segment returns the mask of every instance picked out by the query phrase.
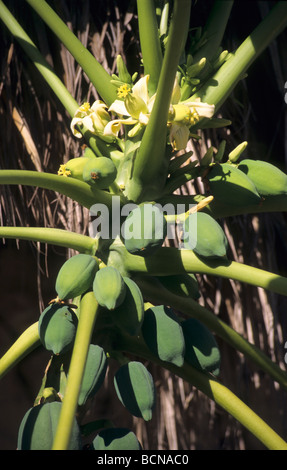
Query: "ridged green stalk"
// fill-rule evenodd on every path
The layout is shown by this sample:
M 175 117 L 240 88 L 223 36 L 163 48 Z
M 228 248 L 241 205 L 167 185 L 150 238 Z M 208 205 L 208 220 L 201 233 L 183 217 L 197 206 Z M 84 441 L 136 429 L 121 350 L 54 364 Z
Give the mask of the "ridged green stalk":
M 111 77 L 95 58 L 83 45 L 80 41 L 49 5 L 45 0 L 26 0 L 49 27 L 63 44 L 82 68 L 89 78 L 102 98 L 108 106 L 117 98 L 116 93 L 116 89 L 110 82 Z
M 169 30 L 168 39 L 158 84 L 157 93 L 155 101 L 148 124 L 144 133 L 139 151 L 135 159 L 133 170 L 133 176 L 127 188 L 127 197 L 131 200 L 137 203 L 145 199 L 153 199 L 165 182 L 166 176 L 166 168 L 167 162 L 165 161 L 167 126 L 167 121 L 169 108 L 177 69 L 181 53 L 185 45 L 189 25 L 191 4 L 190 0 L 175 0 L 173 14 Z
M 151 257 L 144 259 L 142 257 L 129 254 L 125 249 L 121 251 L 122 259 L 126 269 L 128 271 L 140 274 L 147 274 L 157 276 L 161 276 L 184 273 L 185 272 L 194 273 L 198 273 L 231 279 L 254 286 L 263 288 L 283 296 L 287 296 L 287 278 L 267 271 L 244 264 L 233 261 L 214 261 L 206 262 L 195 255 L 193 251 L 168 247 L 162 247 Z
M 0 170 L 0 184 L 23 185 L 33 186 L 55 191 L 72 199 L 85 207 L 89 208 L 96 203 L 101 203 L 106 205 L 110 210 L 112 206 L 112 197 L 109 193 L 93 188 L 86 183 L 74 178 L 65 177 L 50 173 L 43 173 L 31 170 Z
M 52 450 L 67 450 L 69 443 L 71 434 L 72 424 L 76 414 L 78 399 L 90 343 L 98 311 L 98 305 L 93 292 L 88 292 L 82 296 L 80 304 L 80 310 L 79 321 L 69 369 L 65 393 L 62 404 L 62 408 L 59 419 L 58 425 L 53 444 Z
M 38 322 L 36 322 L 33 324 L 24 331 L 12 345 L 0 359 L 0 380 L 16 365 L 31 352 L 35 349 L 41 345 L 38 329 Z
M 140 339 L 121 334 L 118 340 L 116 347 L 120 350 L 133 354 L 157 364 L 183 379 L 200 390 L 237 420 L 257 438 L 261 442 L 270 450 L 287 450 L 287 443 L 261 418 L 241 400 L 229 389 L 218 381 L 206 374 L 198 370 L 186 363 L 181 367 L 161 361 L 150 352 Z
M 70 115 L 73 116 L 78 107 L 78 105 L 46 60 L 45 60 L 36 46 L 1 0 L 0 1 L 0 18 L 18 42 L 28 56 L 33 62 L 35 66 L 44 78 Z
M 192 100 L 199 98 L 204 102 L 215 105 L 215 113 L 220 108 L 223 103 L 228 97 L 232 91 L 254 61 L 273 40 L 283 31 L 287 24 L 287 2 L 283 1 L 278 1 L 268 15 L 265 17 L 255 29 L 243 42 L 232 55 L 208 81 L 203 85 L 204 86 L 189 99 Z
M 241 352 L 244 356 L 255 364 L 263 371 L 267 373 L 285 389 L 287 389 L 287 372 L 283 370 L 258 348 L 249 342 L 232 328 L 210 311 L 191 298 L 183 298 L 176 295 L 157 285 L 152 281 L 148 281 L 144 278 L 137 281 L 145 297 L 155 304 L 161 304 L 169 306 L 182 313 L 190 317 L 197 319 L 206 325 L 210 331 L 212 331 L 236 350 Z
M 0 229 L 0 238 L 34 241 L 45 243 L 72 249 L 84 253 L 94 255 L 97 248 L 97 241 L 88 236 L 72 232 L 62 229 L 43 227 L 18 227 L 10 226 L 6 227 L 1 226 Z
M 162 53 L 160 44 L 158 27 L 154 0 L 137 0 L 138 25 L 139 29 L 139 35 L 145 75 L 150 75 L 149 84 L 149 92 L 151 96 L 156 92 L 162 64 Z

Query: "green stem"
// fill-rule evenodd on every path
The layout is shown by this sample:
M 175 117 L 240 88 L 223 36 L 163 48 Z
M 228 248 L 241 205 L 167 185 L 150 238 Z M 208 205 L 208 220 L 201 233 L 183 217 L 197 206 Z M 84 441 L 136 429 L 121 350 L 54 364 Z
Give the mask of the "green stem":
M 30 5 L 38 14 L 49 27 L 68 50 L 79 64 L 87 75 L 101 96 L 108 106 L 117 98 L 116 93 L 116 89 L 110 82 L 111 78 L 109 75 L 101 65 L 95 58 L 83 45 L 80 41 L 49 5 L 43 0 L 26 0 Z
M 89 209 L 94 203 L 101 203 L 105 205 L 111 210 L 112 205 L 112 197 L 109 193 L 99 190 L 93 188 L 84 182 L 81 181 L 74 178 L 64 177 L 49 173 L 45 173 L 29 170 L 0 170 L 0 184 L 25 185 L 33 186 L 51 190 L 62 194 L 76 201 L 80 204 Z
M 229 1 L 216 0 L 214 3 L 206 23 L 203 30 L 203 34 L 205 34 L 207 42 L 193 55 L 193 63 L 198 62 L 201 58 L 206 58 L 208 61 L 204 69 L 203 76 L 205 75 L 207 69 L 212 73 L 212 67 L 209 61 L 211 61 L 221 45 L 222 40 L 233 5 L 234 1 L 227 0 Z M 181 98 L 182 101 L 188 99 L 191 94 L 191 90 L 195 86 L 186 81 L 182 87 Z
M 162 63 L 162 53 L 160 44 L 158 27 L 154 2 L 154 0 L 137 0 L 138 24 L 141 49 L 145 75 L 150 75 L 149 84 L 149 91 L 152 96 L 156 92 L 161 69 Z
M 88 292 L 81 298 L 80 309 L 80 314 L 78 326 L 68 374 L 66 390 L 59 419 L 58 425 L 53 444 L 52 450 L 67 450 L 69 445 L 71 434 L 72 425 L 74 420 L 77 409 L 78 398 L 91 339 L 98 311 L 98 304 L 94 296 L 93 292 Z
M 129 254 L 126 250 L 122 250 L 122 254 L 123 262 L 127 271 L 155 276 L 161 276 L 184 273 L 186 272 L 211 275 L 231 279 L 266 289 L 275 293 L 286 296 L 287 294 L 287 278 L 258 268 L 232 261 L 204 261 L 199 258 L 190 250 L 180 250 L 176 248 L 162 247 L 153 256 L 145 258 Z
M 203 57 L 207 58 L 208 60 L 212 60 L 217 51 L 221 45 L 224 34 L 230 15 L 234 2 L 233 0 L 215 0 L 207 20 L 204 26 L 203 30 L 203 34 L 206 34 L 207 42 L 193 55 L 194 62 L 196 62 Z
M 144 278 L 136 281 L 146 299 L 155 304 L 161 304 L 170 306 L 176 310 L 190 317 L 195 318 L 204 323 L 207 327 L 231 346 L 242 353 L 262 370 L 268 374 L 283 387 L 287 390 L 287 372 L 283 370 L 258 348 L 254 345 L 250 343 L 223 321 L 207 309 L 199 304 L 191 298 L 183 298 L 176 295 L 156 284 L 155 280 L 150 281 Z
M 192 385 L 196 387 L 213 400 L 226 411 L 237 420 L 266 446 L 270 450 L 287 450 L 287 443 L 262 419 L 242 401 L 230 390 L 218 381 L 205 374 L 186 363 L 182 367 L 178 367 L 170 363 L 162 362 L 148 350 L 148 349 L 138 338 L 123 336 L 118 341 L 117 348 L 153 362 L 182 378 Z
M 37 348 L 41 344 L 38 331 L 38 321 L 26 329 L 0 359 L 0 379 L 3 377 L 17 364 L 32 351 Z
M 91 237 L 61 229 L 43 227 L 19 227 L 9 226 L 7 227 L 0 227 L 0 238 L 35 241 L 43 243 L 51 244 L 68 248 L 78 251 L 81 253 L 87 253 L 93 255 L 95 254 L 97 242 Z
M 214 200 L 202 210 L 208 213 L 215 218 L 231 217 L 233 216 L 247 214 L 255 214 L 273 212 L 287 212 L 287 195 L 280 195 L 278 196 L 269 196 L 261 200 L 259 204 L 255 205 L 239 206 L 241 205 L 236 206 L 227 204 L 221 204 Z M 188 210 L 190 205 L 197 204 L 207 196 L 199 194 L 194 196 L 192 195 L 177 195 L 173 194 L 158 198 L 156 202 L 162 205 L 163 207 L 167 204 L 171 204 L 175 209 L 176 213 L 182 213 Z
M 250 35 L 245 40 L 232 55 L 220 68 L 211 79 L 206 82 L 203 87 L 190 98 L 192 101 L 198 97 L 204 102 L 215 105 L 215 112 L 220 108 L 223 103 L 228 97 L 244 74 L 255 60 L 263 51 L 284 29 L 287 23 L 287 3 L 283 1 L 278 1 L 271 11 Z
M 177 69 L 181 53 L 185 44 L 190 17 L 190 12 L 191 2 L 188 0 L 175 0 L 173 14 L 169 31 L 168 40 L 160 75 L 156 97 L 149 121 L 143 136 L 141 145 L 137 156 L 134 163 L 133 176 L 127 189 L 127 197 L 137 203 L 145 198 L 152 199 L 158 194 L 166 179 L 166 160 L 165 156 L 166 146 L 167 124 L 168 113 Z
M 19 43 L 28 56 L 33 62 L 35 66 L 44 78 L 60 101 L 72 117 L 79 106 L 70 94 L 66 88 L 47 62 L 43 57 L 34 43 L 22 28 L 8 9 L 3 3 L 2 0 L 0 0 L 0 17 L 8 29 Z

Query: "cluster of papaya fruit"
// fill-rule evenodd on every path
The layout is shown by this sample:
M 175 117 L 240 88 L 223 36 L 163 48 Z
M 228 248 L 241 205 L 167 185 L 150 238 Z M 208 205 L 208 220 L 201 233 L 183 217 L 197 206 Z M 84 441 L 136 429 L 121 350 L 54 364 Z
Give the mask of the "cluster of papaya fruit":
M 209 166 L 206 176 L 207 186 L 216 201 L 224 203 L 225 205 L 242 206 L 258 205 L 265 198 L 269 196 L 278 196 L 287 194 L 287 175 L 276 166 L 266 161 L 256 160 L 246 158 L 237 163 L 233 162 L 219 163 Z
M 195 319 L 180 320 L 172 309 L 161 305 L 155 306 L 145 303 L 140 289 L 133 279 L 124 276 L 113 266 L 101 265 L 96 257 L 85 254 L 78 254 L 67 260 L 62 266 L 56 279 L 55 288 L 58 295 L 41 314 L 39 320 L 39 336 L 44 347 L 58 357 L 71 351 L 77 330 L 78 318 L 73 304 L 68 304 L 69 300 L 83 294 L 88 290 L 92 290 L 102 311 L 110 313 L 115 329 L 119 328 L 127 334 L 139 337 L 145 344 L 149 351 L 161 361 L 181 367 L 185 361 L 205 373 L 219 374 L 220 362 L 220 353 L 215 338 L 203 324 Z M 151 374 L 143 363 L 135 360 L 130 360 L 120 365 L 114 376 L 114 387 L 119 400 L 132 415 L 147 421 L 151 420 L 156 401 L 155 385 Z M 25 413 L 19 428 L 18 437 L 18 449 L 42 450 L 51 449 L 62 405 L 60 395 L 56 394 L 50 400 L 42 399 Z M 88 400 L 94 397 L 103 384 L 108 367 L 109 355 L 101 345 L 90 343 L 78 400 L 78 406 L 84 406 Z M 142 446 L 134 434 L 126 428 L 111 427 L 102 429 L 96 436 L 90 445 L 90 449 L 101 450 L 139 450 Z M 156 279 L 168 288 L 175 289 L 178 294 L 198 298 L 199 294 L 196 278 L 192 275 L 166 276 Z M 75 418 L 70 440 L 69 449 L 83 449 L 81 427 Z
M 117 175 L 117 169 L 112 159 L 107 157 L 95 157 L 95 155 L 89 147 L 86 147 L 83 155 L 79 157 L 71 158 L 66 164 L 60 165 L 58 172 L 59 175 L 75 178 L 85 182 L 98 189 L 108 189 L 109 187 L 114 181 Z

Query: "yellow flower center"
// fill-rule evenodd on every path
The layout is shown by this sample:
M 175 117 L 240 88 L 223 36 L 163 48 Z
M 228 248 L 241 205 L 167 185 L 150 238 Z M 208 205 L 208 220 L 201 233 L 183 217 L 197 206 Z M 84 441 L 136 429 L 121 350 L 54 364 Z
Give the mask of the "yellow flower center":
M 70 170 L 66 170 L 66 166 L 67 165 L 64 164 L 60 165 L 60 167 L 58 171 L 58 175 L 60 176 L 64 176 L 67 177 L 71 175 L 71 171 Z
M 125 98 L 131 91 L 131 89 L 128 84 L 123 84 L 125 85 L 122 85 L 118 88 L 117 93 L 118 97 L 121 98 Z
M 195 108 L 191 108 L 191 114 L 189 120 L 190 124 L 192 125 L 196 124 L 199 120 L 199 115 Z
M 80 111 L 83 112 L 87 112 L 90 108 L 90 103 L 86 102 L 82 104 L 79 108 Z

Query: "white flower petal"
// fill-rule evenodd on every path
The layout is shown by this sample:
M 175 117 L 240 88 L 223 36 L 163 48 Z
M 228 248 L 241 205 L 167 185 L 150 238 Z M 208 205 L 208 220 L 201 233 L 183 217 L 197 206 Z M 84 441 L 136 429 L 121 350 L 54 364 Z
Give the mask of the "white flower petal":
M 148 87 L 149 75 L 145 75 L 145 76 L 138 80 L 138 82 L 133 86 L 132 91 L 135 95 L 141 98 L 145 103 L 147 105 L 149 100 L 148 89 Z
M 75 137 L 80 138 L 82 137 L 82 134 L 75 128 L 78 123 L 82 123 L 82 118 L 74 117 L 71 122 L 70 129 L 71 127 L 72 132 Z
M 142 113 L 140 113 L 139 118 L 138 120 L 140 121 L 138 122 L 144 125 L 147 125 L 149 120 L 149 115 Z
M 197 101 L 193 102 L 185 102 L 184 104 L 191 108 L 195 108 L 199 116 L 203 117 L 210 118 L 212 117 L 214 113 L 215 107 L 214 105 L 210 105 L 206 103 L 198 102 L 200 101 Z
M 174 123 L 171 125 L 170 132 L 170 141 L 173 148 L 173 149 L 177 151 L 185 149 L 187 145 L 189 138 L 190 133 L 189 132 L 189 128 L 186 126 L 182 124 L 178 123 Z
M 115 100 L 109 108 L 109 111 L 112 112 L 117 113 L 115 114 L 126 116 L 130 116 L 125 106 L 125 105 L 124 101 L 119 100 Z

